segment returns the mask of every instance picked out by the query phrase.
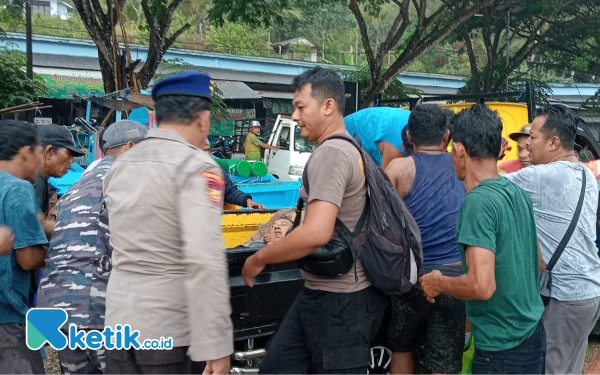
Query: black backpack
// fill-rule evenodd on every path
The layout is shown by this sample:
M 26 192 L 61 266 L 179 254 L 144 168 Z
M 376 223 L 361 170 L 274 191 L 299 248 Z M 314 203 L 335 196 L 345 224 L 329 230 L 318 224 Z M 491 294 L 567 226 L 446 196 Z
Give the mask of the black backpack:
M 366 276 L 374 287 L 389 295 L 400 295 L 409 291 L 416 285 L 423 261 L 421 237 L 419 227 L 402 199 L 384 172 L 353 138 L 343 134 L 337 134 L 327 138 L 324 142 L 334 139 L 342 139 L 352 143 L 359 150 L 363 163 L 367 188 L 367 198 L 364 210 L 357 224 L 353 234 L 338 218 L 335 228 L 349 246 L 354 257 L 360 259 Z M 308 179 L 303 179 L 305 189 L 308 194 Z M 361 230 L 366 222 L 367 227 L 365 231 Z

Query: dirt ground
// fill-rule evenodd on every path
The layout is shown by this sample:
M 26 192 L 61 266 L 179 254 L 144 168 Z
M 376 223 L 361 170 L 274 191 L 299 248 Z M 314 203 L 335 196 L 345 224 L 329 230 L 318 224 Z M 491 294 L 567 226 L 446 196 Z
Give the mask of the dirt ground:
M 591 336 L 589 342 L 589 349 L 586 358 L 584 367 L 584 373 L 597 373 L 599 364 L 595 362 L 594 366 L 590 366 L 595 358 L 600 352 L 600 336 Z M 585 370 L 589 368 L 590 372 L 586 372 Z
M 44 362 L 44 366 L 45 368 L 46 374 L 61 374 L 61 371 L 58 358 L 58 352 L 47 345 L 45 348 L 47 358 Z

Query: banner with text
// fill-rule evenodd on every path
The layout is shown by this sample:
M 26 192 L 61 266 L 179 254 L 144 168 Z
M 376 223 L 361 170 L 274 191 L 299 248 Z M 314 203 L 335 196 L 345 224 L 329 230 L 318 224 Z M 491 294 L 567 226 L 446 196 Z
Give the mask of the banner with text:
M 73 99 L 73 94 L 77 94 L 83 96 L 87 96 L 94 95 L 99 96 L 104 95 L 104 87 L 102 79 L 59 75 L 37 74 L 46 81 L 46 85 L 48 88 L 50 98 L 67 99 Z

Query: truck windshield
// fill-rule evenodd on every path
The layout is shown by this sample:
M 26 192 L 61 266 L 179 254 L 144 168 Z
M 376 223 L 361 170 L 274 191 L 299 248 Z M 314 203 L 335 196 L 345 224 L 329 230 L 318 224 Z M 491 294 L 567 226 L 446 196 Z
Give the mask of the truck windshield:
M 315 149 L 316 145 L 314 142 L 304 139 L 301 135 L 301 128 L 296 126 L 295 129 L 294 146 L 294 150 L 298 152 L 311 152 Z

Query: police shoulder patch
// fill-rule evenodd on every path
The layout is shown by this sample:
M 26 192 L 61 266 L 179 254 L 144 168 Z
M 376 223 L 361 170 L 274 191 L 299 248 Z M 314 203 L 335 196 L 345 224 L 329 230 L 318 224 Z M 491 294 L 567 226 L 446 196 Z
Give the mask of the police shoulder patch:
M 223 206 L 224 200 L 225 180 L 219 173 L 206 171 L 201 173 L 206 182 L 206 193 L 210 200 L 212 204 L 219 206 Z

